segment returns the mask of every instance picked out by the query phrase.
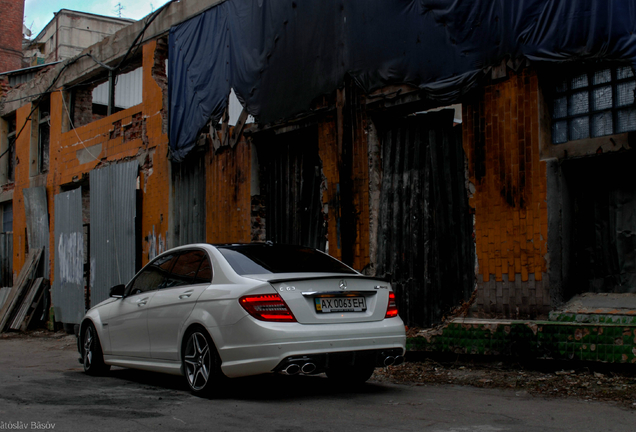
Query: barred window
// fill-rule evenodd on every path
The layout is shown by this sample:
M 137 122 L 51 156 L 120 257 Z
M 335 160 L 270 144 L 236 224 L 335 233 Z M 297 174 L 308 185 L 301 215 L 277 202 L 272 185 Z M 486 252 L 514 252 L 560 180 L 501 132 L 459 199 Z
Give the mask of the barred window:
M 598 70 L 575 75 L 560 81 L 556 84 L 552 110 L 553 129 L 552 134 L 552 142 L 556 144 L 593 137 L 598 137 L 627 132 L 636 130 L 636 107 L 635 102 L 636 79 L 631 66 L 623 66 Z

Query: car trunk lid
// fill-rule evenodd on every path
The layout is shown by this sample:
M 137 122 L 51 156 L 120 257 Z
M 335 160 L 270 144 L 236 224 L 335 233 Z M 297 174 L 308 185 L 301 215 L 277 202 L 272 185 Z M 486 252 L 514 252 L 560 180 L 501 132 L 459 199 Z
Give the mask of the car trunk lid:
M 302 324 L 323 324 L 379 321 L 384 319 L 389 298 L 390 284 L 379 279 L 366 277 L 361 275 L 343 274 L 328 274 L 310 273 L 300 276 L 296 274 L 281 274 L 251 275 L 247 277 L 269 282 L 286 303 L 298 322 Z

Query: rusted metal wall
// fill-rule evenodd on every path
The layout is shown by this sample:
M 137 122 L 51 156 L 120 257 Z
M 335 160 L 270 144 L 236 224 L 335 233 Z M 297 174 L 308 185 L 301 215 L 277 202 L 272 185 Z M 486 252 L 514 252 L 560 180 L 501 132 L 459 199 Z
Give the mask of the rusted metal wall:
M 440 322 L 443 315 L 469 297 L 475 284 L 473 226 L 465 184 L 464 155 L 461 142 L 461 128 L 453 128 L 453 111 L 444 111 L 398 119 L 385 123 L 381 133 L 383 178 L 381 188 L 378 236 L 377 275 L 389 278 L 396 292 L 401 316 L 408 325 L 427 326 Z
M 135 220 L 136 214 L 136 184 L 138 173 L 138 161 L 124 163 L 115 164 L 99 169 L 90 172 L 90 189 L 91 193 L 90 206 L 91 223 L 90 228 L 90 255 L 91 259 L 90 304 L 94 305 L 109 297 L 109 289 L 114 285 L 127 283 L 135 274 L 136 262 Z
M 224 146 L 216 152 L 210 151 L 209 169 L 207 179 L 207 193 L 206 197 L 207 215 L 207 238 L 209 243 L 232 243 L 236 242 L 249 243 L 251 239 L 251 211 L 249 211 L 251 204 L 251 171 L 252 157 L 250 145 L 243 136 L 237 143 L 235 147 Z
M 173 218 L 174 246 L 202 242 L 206 242 L 206 195 L 205 160 L 203 156 L 196 154 L 188 158 L 184 162 L 172 164 L 173 197 Z
M 9 287 L 13 286 L 13 233 L 4 232 L 6 233 L 0 233 L 0 287 Z
M 52 299 L 56 322 L 79 324 L 85 311 L 84 248 L 84 242 L 82 212 L 82 195 L 81 188 L 55 195 L 55 240 L 54 281 L 52 289 Z
M 42 272 L 37 274 L 47 277 L 49 274 L 49 232 L 48 205 L 45 187 L 35 187 L 33 188 L 23 189 L 25 211 L 28 243 L 29 250 L 37 248 L 44 248 L 44 255 L 40 265 Z
M 270 135 L 258 143 L 258 156 L 261 166 L 261 191 L 266 196 L 266 238 L 276 243 L 302 245 L 325 250 L 327 229 L 321 194 L 322 166 L 318 153 L 317 134 L 315 127 L 277 135 Z

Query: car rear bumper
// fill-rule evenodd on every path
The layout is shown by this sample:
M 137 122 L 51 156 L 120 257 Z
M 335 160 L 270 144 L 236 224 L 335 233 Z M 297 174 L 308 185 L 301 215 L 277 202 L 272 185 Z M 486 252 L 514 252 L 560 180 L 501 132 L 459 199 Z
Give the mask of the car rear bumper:
M 259 321 L 247 316 L 234 326 L 231 332 L 223 329 L 223 339 L 217 329 L 209 329 L 215 340 L 222 363 L 222 370 L 227 377 L 238 377 L 278 371 L 288 358 L 317 356 L 328 353 L 333 359 L 336 353 L 373 352 L 375 356 L 385 350 L 397 350 L 402 356 L 405 351 L 406 338 L 404 324 L 400 318 L 393 318 L 375 322 L 310 325 L 295 323 L 275 323 Z

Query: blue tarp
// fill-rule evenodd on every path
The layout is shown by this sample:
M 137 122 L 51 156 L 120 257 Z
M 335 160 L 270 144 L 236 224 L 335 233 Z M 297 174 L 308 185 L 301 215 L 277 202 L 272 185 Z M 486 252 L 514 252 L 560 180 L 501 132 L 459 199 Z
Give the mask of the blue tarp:
M 237 0 L 228 0 L 171 29 L 169 47 L 170 144 L 172 157 L 181 161 L 193 147 L 197 135 L 210 119 L 219 120 L 227 103 L 227 97 L 231 87 L 259 123 L 270 123 L 309 110 L 313 100 L 340 87 L 348 73 L 366 93 L 390 84 L 410 84 L 421 88 L 430 99 L 445 103 L 455 102 L 495 65 L 506 59 L 517 65 L 525 59 L 536 62 L 621 60 L 636 64 L 636 2 L 628 0 Z

